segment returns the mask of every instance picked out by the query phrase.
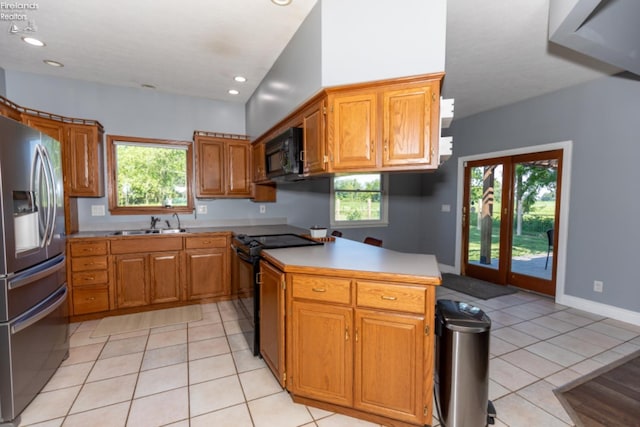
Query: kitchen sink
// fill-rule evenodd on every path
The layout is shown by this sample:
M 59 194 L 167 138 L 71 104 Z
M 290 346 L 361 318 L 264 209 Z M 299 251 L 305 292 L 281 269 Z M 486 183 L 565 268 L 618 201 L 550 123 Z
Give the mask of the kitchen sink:
M 138 235 L 161 234 L 171 234 L 182 233 L 186 232 L 186 229 L 180 228 L 172 228 L 170 229 L 150 229 L 128 230 L 121 230 L 113 232 L 112 235 L 119 236 L 130 236 Z

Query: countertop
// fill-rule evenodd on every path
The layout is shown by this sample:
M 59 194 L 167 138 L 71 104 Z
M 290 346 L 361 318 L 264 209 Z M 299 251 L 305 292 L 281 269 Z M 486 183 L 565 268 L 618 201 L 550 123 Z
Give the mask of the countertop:
M 164 234 L 161 236 L 180 236 L 188 234 L 226 232 L 230 232 L 236 234 L 259 235 L 276 234 L 290 233 L 301 234 L 308 233 L 308 229 L 301 228 L 285 224 L 277 224 L 275 225 L 237 225 L 209 227 L 186 227 L 186 232 L 177 234 Z M 160 235 L 117 236 L 112 234 L 120 229 L 115 230 L 85 231 L 66 236 L 68 239 L 81 238 L 94 238 L 117 237 L 132 238 L 142 236 L 147 237 Z
M 439 285 L 442 280 L 435 255 L 403 253 L 342 238 L 337 238 L 332 242 L 327 242 L 321 246 L 315 246 L 262 250 L 262 256 L 285 272 L 312 273 L 328 273 L 320 270 L 332 270 L 332 274 L 372 280 L 384 280 L 415 283 L 429 285 Z

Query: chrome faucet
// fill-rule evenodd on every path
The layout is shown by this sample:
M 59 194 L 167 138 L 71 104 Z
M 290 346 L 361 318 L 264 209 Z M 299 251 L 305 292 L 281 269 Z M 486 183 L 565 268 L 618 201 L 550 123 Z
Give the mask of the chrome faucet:
M 181 229 L 181 226 L 180 219 L 177 212 L 174 212 L 172 216 L 175 216 L 177 220 L 178 224 L 178 229 Z
M 155 229 L 156 225 L 157 222 L 160 221 L 160 218 L 158 217 L 151 216 L 151 222 L 150 227 L 151 229 Z

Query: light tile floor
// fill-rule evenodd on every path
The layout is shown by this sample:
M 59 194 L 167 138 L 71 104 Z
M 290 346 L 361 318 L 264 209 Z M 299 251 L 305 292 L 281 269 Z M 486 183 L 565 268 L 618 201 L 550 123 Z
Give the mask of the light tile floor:
M 197 322 L 92 339 L 91 334 L 98 321 L 71 324 L 71 354 L 43 390 L 23 413 L 20 426 L 56 427 L 65 426 L 98 426 L 249 427 L 329 427 L 374 426 L 374 424 L 294 403 L 279 386 L 262 360 L 252 356 L 241 333 L 247 322 L 239 319 L 229 302 L 203 305 L 203 319 Z M 555 304 L 552 299 L 524 292 L 487 300 L 477 300 L 444 288 L 438 288 L 438 298 L 470 302 L 484 310 L 492 320 L 489 395 L 497 410 L 496 426 L 565 426 L 573 424 L 553 393 L 553 389 L 640 348 L 640 327 L 605 318 Z

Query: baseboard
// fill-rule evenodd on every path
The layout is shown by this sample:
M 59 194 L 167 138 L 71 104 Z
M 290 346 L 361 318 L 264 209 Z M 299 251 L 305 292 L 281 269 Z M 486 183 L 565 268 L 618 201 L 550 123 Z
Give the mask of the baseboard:
M 556 303 L 564 305 L 598 315 L 603 316 L 624 322 L 640 326 L 640 313 L 605 304 L 600 303 L 581 298 L 568 295 L 556 295 Z M 447 273 L 460 274 L 456 270 L 454 266 L 443 264 L 439 264 L 440 273 Z
M 447 273 L 458 274 L 458 271 L 457 273 L 454 266 L 453 266 L 442 264 L 438 264 L 439 269 L 441 273 Z
M 613 306 L 592 301 L 581 298 L 568 295 L 558 295 L 556 299 L 557 303 L 592 313 L 635 325 L 640 326 L 640 313 Z

